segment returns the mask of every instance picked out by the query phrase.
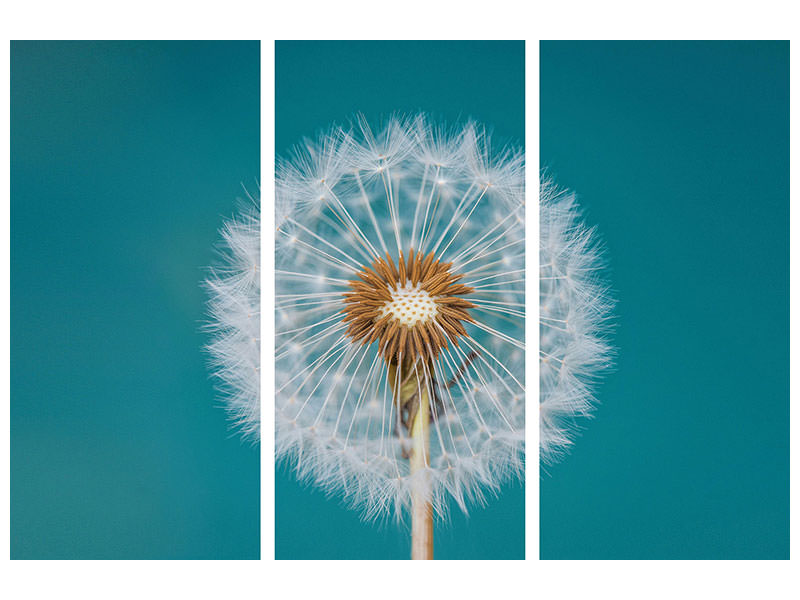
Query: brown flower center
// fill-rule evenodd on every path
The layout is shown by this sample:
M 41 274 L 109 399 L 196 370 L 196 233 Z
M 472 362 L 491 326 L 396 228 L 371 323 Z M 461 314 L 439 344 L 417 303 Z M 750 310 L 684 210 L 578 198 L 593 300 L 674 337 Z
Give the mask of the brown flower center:
M 438 357 L 440 350 L 448 348 L 448 341 L 458 344 L 457 337 L 468 335 L 461 321 L 475 322 L 467 311 L 475 305 L 461 297 L 474 291 L 471 287 L 457 283 L 464 275 L 451 273 L 452 263 L 439 263 L 432 252 L 425 256 L 411 249 L 406 260 L 400 252 L 397 266 L 389 255 L 375 260 L 370 267 L 364 266 L 356 275 L 360 278 L 349 282 L 351 291 L 344 293 L 345 308 L 341 312 L 345 314 L 343 321 L 350 323 L 347 332 L 354 342 L 366 344 L 378 341 L 380 351 L 387 362 L 397 364 L 400 357 L 413 360 L 420 357 L 432 360 Z

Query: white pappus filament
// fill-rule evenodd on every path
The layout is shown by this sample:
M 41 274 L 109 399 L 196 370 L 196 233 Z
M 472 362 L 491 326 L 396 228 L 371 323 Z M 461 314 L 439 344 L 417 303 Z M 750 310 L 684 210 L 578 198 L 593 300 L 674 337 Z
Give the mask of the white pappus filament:
M 552 464 L 566 452 L 572 444 L 580 419 L 591 416 L 595 402 L 593 391 L 599 377 L 610 365 L 612 350 L 608 341 L 610 313 L 614 303 L 601 276 L 603 264 L 602 253 L 595 231 L 582 223 L 574 194 L 559 188 L 549 179 L 544 176 L 540 191 L 540 454 L 543 463 Z
M 217 381 L 219 391 L 232 421 L 246 439 L 256 440 L 260 438 L 260 216 L 257 199 L 250 198 L 239 214 L 225 222 L 221 230 L 220 262 L 212 268 L 204 284 L 209 294 L 208 309 L 210 320 L 206 327 L 213 337 L 207 347 L 213 373 Z

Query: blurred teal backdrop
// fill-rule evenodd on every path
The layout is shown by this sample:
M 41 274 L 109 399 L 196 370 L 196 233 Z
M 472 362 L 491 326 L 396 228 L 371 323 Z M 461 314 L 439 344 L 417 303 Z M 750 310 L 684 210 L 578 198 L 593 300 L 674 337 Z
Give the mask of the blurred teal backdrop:
M 213 248 L 223 216 L 231 216 L 243 185 L 255 190 L 259 171 L 259 43 L 253 42 L 13 42 L 11 50 L 11 557 L 20 559 L 65 558 L 88 559 L 255 558 L 259 556 L 259 447 L 243 443 L 231 430 L 215 397 L 201 348 L 208 337 L 199 332 L 204 316 L 203 268 L 214 260 Z
M 618 367 L 600 389 L 601 406 L 568 457 L 541 477 L 541 554 L 542 558 L 697 559 L 787 559 L 789 552 L 789 43 L 780 42 L 542 42 L 540 60 L 541 160 L 561 184 L 578 192 L 589 222 L 598 226 L 608 248 L 611 281 L 620 302 L 616 311 Z
M 422 110 L 449 123 L 471 117 L 493 128 L 495 143 L 524 144 L 524 42 L 315 42 L 276 42 L 276 154 L 285 156 L 303 136 L 311 136 L 335 122 L 343 125 L 359 111 L 374 125 L 395 111 L 412 114 Z M 318 489 L 298 484 L 289 468 L 276 468 L 276 557 L 280 559 L 401 559 L 410 557 L 409 530 L 392 522 L 379 524 L 361 522 L 360 514 L 343 506 L 338 498 L 328 498 Z M 435 530 L 435 555 L 437 559 L 475 558 L 524 559 L 524 485 L 510 483 L 486 508 L 474 507 L 467 517 L 453 506 L 451 522 L 438 524 Z

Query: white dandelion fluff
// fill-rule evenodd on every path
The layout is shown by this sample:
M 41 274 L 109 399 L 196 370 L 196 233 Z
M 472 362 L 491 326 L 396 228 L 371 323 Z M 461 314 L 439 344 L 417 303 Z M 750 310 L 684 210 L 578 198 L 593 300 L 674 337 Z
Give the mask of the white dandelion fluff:
M 276 189 L 276 454 L 291 463 L 299 477 L 346 498 L 368 518 L 411 511 L 413 536 L 429 539 L 431 515 L 444 515 L 450 499 L 466 511 L 470 501 L 480 501 L 510 476 L 522 477 L 524 442 L 524 170 L 522 153 L 510 148 L 495 154 L 485 130 L 473 123 L 450 129 L 432 124 L 424 115 L 392 119 L 379 131 L 374 131 L 360 118 L 353 129 L 335 128 L 299 146 L 291 157 L 278 163 Z
M 553 182 L 545 178 L 540 189 L 540 458 L 546 464 L 554 462 L 569 448 L 580 418 L 590 416 L 595 402 L 593 390 L 598 378 L 610 364 L 611 348 L 608 342 L 608 321 L 613 302 L 600 275 L 603 262 L 595 231 L 582 223 L 574 194 L 558 188 Z
M 211 365 L 230 417 L 246 439 L 258 439 L 260 434 L 260 215 L 257 202 L 253 200 L 236 216 L 224 224 L 221 230 L 220 264 L 212 268 L 204 284 L 209 293 L 208 309 L 210 321 L 207 327 L 212 332 L 212 340 L 207 347 L 211 360 Z

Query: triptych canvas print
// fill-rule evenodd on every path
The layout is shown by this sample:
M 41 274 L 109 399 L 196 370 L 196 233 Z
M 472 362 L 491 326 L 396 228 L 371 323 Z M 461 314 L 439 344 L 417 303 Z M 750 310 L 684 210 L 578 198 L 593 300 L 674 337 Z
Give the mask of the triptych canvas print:
M 325 559 L 789 559 L 789 42 L 776 41 L 408 41 L 21 41 L 11 42 L 10 558 L 20 559 L 259 559 L 269 546 L 278 560 Z M 274 95 L 267 110 L 262 92 L 262 44 L 274 44 Z M 536 522 L 538 553 L 526 552 L 526 523 Z M 262 474 L 274 471 L 274 493 L 264 502 Z M 526 494 L 538 493 L 538 514 L 526 513 Z M 262 519 L 274 519 L 274 539 L 262 539 Z M 525 65 L 532 44 L 539 64 Z M 538 114 L 525 109 L 536 93 Z M 265 128 L 275 147 L 265 149 Z

